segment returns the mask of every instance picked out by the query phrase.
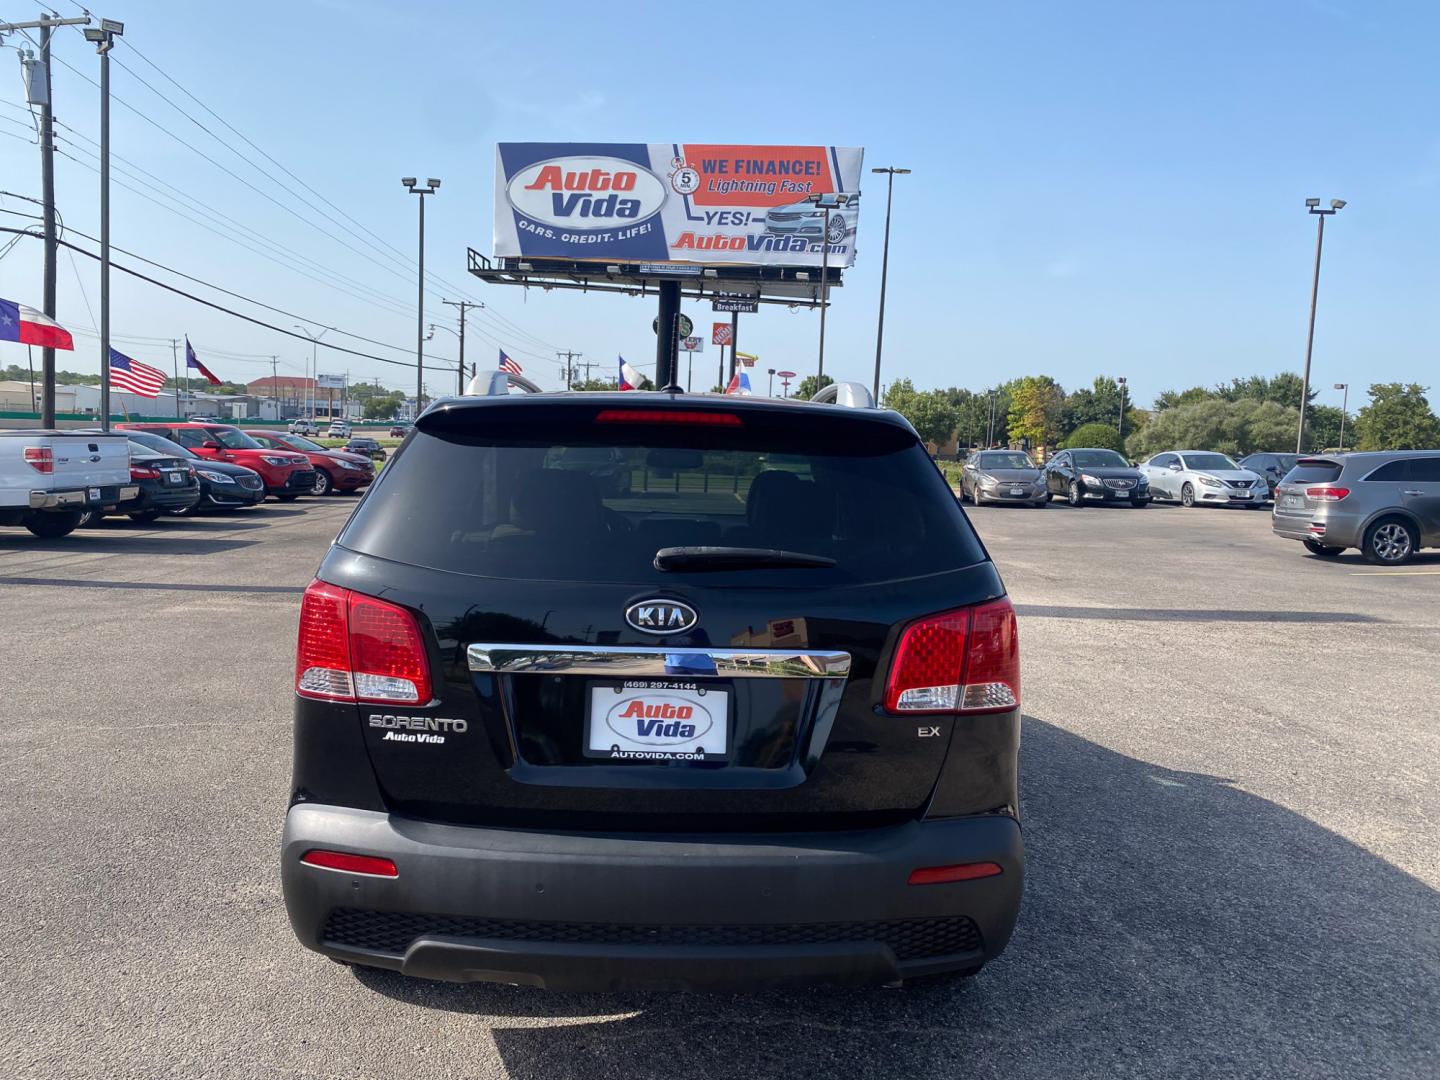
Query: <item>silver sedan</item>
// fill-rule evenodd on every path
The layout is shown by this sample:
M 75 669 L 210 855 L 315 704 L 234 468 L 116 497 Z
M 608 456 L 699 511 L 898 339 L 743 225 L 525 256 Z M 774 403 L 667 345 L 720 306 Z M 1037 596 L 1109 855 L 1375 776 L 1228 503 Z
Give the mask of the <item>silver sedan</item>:
M 961 472 L 961 498 L 970 497 L 975 505 L 990 502 L 1044 506 L 1049 500 L 1043 475 L 1028 455 L 1019 451 L 993 450 L 972 453 L 967 459 Z
M 1239 505 L 1259 509 L 1265 507 L 1269 487 L 1259 474 L 1240 467 L 1226 455 L 1220 453 L 1183 450 L 1159 454 L 1140 464 L 1139 469 L 1148 479 L 1153 498 L 1176 501 L 1187 508 L 1202 505 Z

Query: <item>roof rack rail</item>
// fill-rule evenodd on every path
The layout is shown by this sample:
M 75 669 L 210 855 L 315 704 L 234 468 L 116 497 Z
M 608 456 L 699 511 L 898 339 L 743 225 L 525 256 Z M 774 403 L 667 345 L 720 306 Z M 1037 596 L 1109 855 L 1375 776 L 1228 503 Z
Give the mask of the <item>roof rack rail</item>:
M 464 396 L 507 396 L 512 386 L 518 387 L 527 393 L 539 393 L 543 392 L 538 385 L 524 376 L 500 370 L 487 372 L 479 372 L 471 379 L 464 392 Z
M 833 403 L 843 407 L 860 408 L 875 408 L 875 401 L 870 390 L 862 384 L 847 381 L 830 383 L 812 396 L 811 401 L 819 403 Z

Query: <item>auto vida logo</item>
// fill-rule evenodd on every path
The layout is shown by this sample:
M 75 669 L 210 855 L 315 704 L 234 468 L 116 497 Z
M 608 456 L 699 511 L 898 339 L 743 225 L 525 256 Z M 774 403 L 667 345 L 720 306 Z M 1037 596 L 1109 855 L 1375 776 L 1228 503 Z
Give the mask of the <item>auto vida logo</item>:
M 625 617 L 630 626 L 644 633 L 666 635 L 686 632 L 694 627 L 699 619 L 695 609 L 682 602 L 662 599 L 649 599 L 632 604 L 626 609 Z
M 570 229 L 607 229 L 642 221 L 660 212 L 667 198 L 666 185 L 649 170 L 625 159 L 597 156 L 577 156 L 535 163 L 516 172 L 506 184 L 507 199 L 516 211 L 538 223 Z

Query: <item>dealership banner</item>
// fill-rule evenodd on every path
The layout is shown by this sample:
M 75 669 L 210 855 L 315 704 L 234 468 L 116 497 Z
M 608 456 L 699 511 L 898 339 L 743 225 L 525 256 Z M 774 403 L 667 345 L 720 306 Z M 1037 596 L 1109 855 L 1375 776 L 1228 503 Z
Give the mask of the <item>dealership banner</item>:
M 701 144 L 552 143 L 502 143 L 497 145 L 494 256 L 658 263 L 818 266 L 822 260 L 822 240 L 828 239 L 830 265 L 848 268 L 854 261 L 863 149 L 817 146 L 744 146 Z M 842 205 L 826 214 L 806 197 L 830 192 L 843 195 Z

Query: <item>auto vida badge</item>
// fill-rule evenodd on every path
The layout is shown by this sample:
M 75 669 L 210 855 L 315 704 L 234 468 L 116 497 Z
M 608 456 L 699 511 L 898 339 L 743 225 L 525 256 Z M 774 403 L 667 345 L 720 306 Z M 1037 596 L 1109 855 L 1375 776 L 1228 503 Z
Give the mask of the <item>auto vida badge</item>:
M 682 602 L 664 599 L 646 599 L 633 604 L 626 609 L 625 616 L 627 623 L 636 630 L 649 634 L 666 635 L 686 632 L 694 627 L 698 620 L 698 615 L 693 608 Z

